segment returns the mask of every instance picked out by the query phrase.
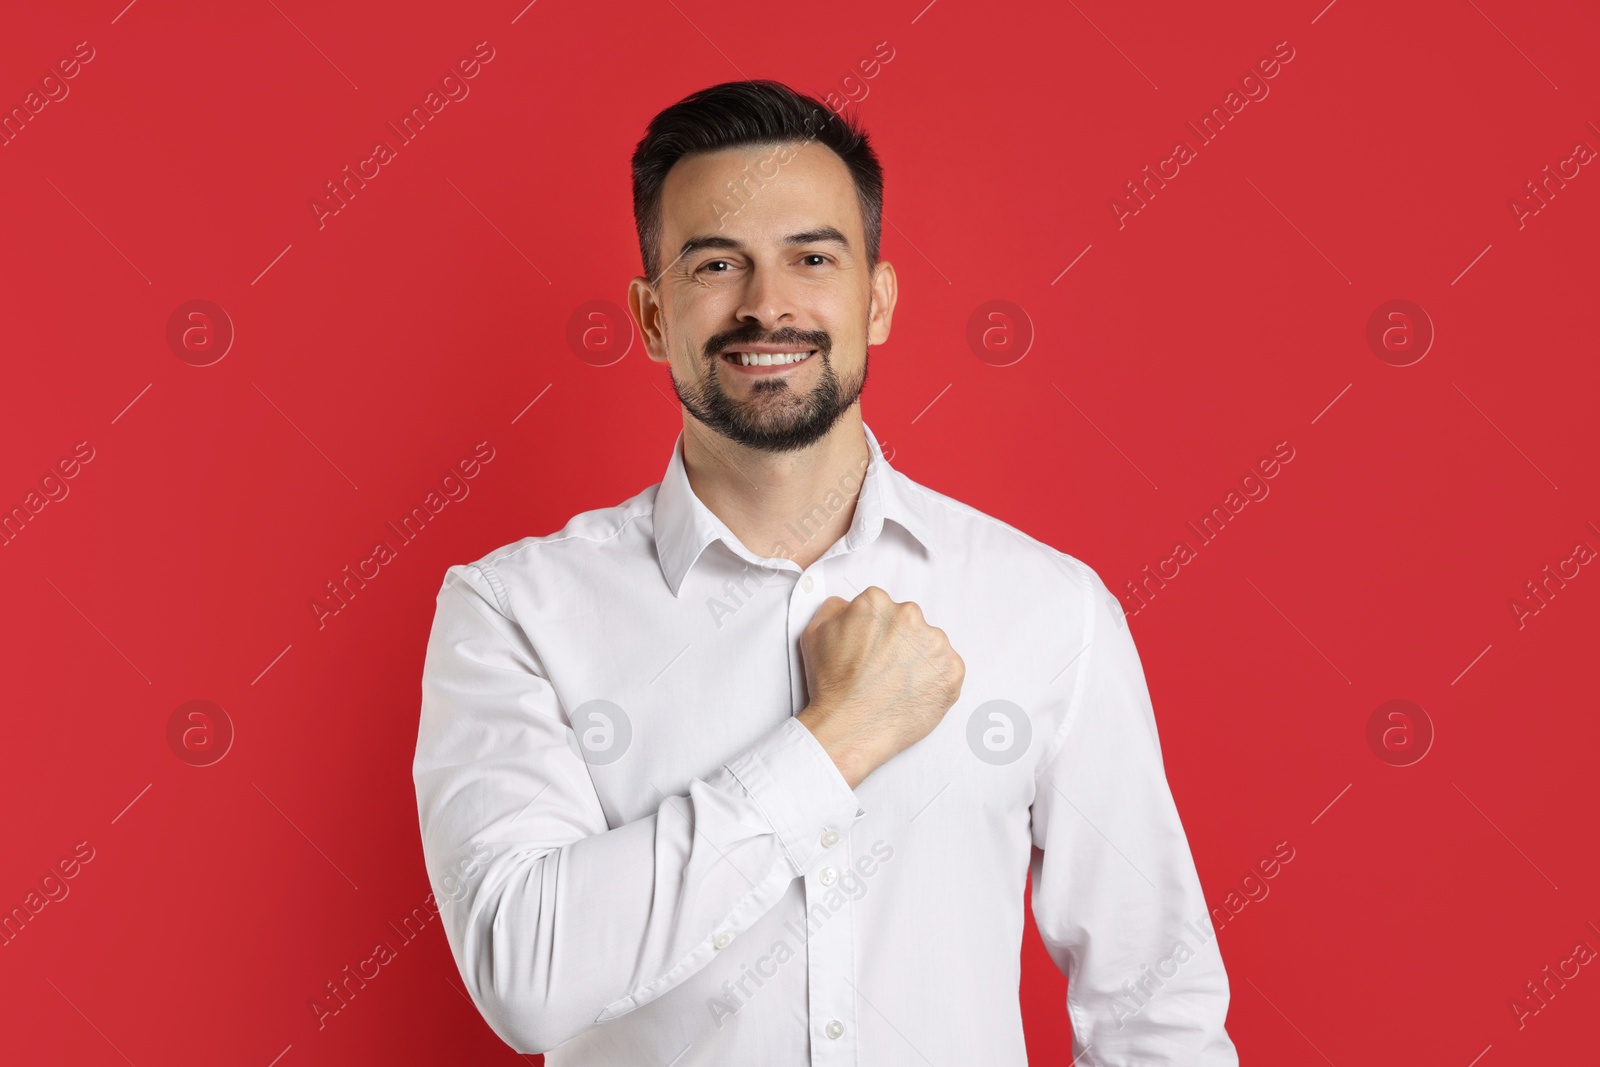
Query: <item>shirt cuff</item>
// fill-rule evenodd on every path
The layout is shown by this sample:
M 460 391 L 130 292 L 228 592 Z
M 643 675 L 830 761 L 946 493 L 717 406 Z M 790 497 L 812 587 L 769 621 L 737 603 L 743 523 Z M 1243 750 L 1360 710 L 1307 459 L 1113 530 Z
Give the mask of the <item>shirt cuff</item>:
M 865 814 L 857 797 L 821 743 L 804 724 L 792 716 L 726 766 L 774 828 L 797 877 L 804 877 L 819 857 L 834 841 L 824 844 L 823 838 L 831 831 L 841 837 L 847 834 L 855 819 Z

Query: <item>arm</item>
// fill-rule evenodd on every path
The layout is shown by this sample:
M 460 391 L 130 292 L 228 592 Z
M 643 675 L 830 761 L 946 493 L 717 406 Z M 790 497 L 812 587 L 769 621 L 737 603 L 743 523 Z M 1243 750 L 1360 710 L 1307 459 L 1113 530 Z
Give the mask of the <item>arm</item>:
M 801 721 L 790 718 L 705 778 L 690 781 L 688 797 L 666 797 L 657 811 L 630 823 L 609 828 L 584 761 L 569 741 L 571 728 L 526 634 L 502 606 L 483 565 L 449 567 L 440 593 L 423 669 L 421 718 L 413 770 L 424 854 L 450 946 L 466 987 L 491 1028 L 518 1052 L 542 1052 L 659 997 L 708 963 L 722 934 L 733 939 L 769 910 L 817 858 L 825 825 L 846 832 L 859 811 L 857 798 L 823 748 Z
M 1042 938 L 1054 962 L 1068 978 L 1067 1006 L 1075 1037 L 1074 1057 L 1088 1053 L 1086 1062 L 1113 1067 L 1237 1067 L 1237 1052 L 1223 1026 L 1229 1001 L 1229 985 L 1188 844 L 1165 775 L 1154 716 L 1138 653 L 1116 600 L 1094 572 L 1078 562 L 1087 587 L 1085 639 L 1066 716 L 1039 768 L 1033 813 L 1035 851 L 1032 864 L 1032 910 Z

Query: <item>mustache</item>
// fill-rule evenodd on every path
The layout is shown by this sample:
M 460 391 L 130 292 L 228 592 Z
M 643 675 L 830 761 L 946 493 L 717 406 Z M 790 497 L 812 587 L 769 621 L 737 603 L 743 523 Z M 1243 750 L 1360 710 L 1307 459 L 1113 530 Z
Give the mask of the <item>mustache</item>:
M 823 331 L 804 331 L 794 328 L 784 328 L 769 334 L 758 328 L 747 327 L 711 336 L 705 344 L 705 353 L 708 359 L 714 359 L 724 350 L 746 344 L 766 344 L 802 347 L 818 350 L 819 354 L 826 355 L 831 351 L 831 338 Z

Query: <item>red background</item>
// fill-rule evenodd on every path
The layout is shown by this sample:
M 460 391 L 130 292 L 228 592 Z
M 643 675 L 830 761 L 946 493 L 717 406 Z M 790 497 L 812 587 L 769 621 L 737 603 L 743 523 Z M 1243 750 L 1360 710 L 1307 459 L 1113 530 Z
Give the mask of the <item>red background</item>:
M 1548 1064 L 1592 1057 L 1600 968 L 1587 965 L 1519 1024 L 1510 1002 L 1583 942 L 1600 949 L 1593 670 L 1600 578 L 1589 564 L 1520 624 L 1510 602 L 1581 543 L 1600 548 L 1594 322 L 1600 175 L 1592 162 L 1520 221 L 1508 203 L 1581 143 L 1600 147 L 1599 10 L 1582 2 L 1134 4 L 817 3 L 777 10 L 694 0 L 376 5 L 115 1 L 15 7 L 0 38 L 0 104 L 12 109 L 82 40 L 95 56 L 0 152 L 6 368 L 0 427 L 0 508 L 20 507 L 80 441 L 94 456 L 0 550 L 6 692 L 0 908 L 17 908 L 81 841 L 94 856 L 0 951 L 4 1059 L 24 1064 L 517 1063 L 467 1002 L 436 919 L 408 944 L 391 927 L 427 898 L 411 775 L 424 643 L 443 569 L 657 482 L 681 417 L 663 370 L 635 345 L 613 364 L 567 345 L 569 320 L 590 300 L 620 304 L 638 266 L 627 159 L 651 114 L 701 86 L 746 75 L 856 97 L 888 172 L 883 248 L 902 285 L 892 340 L 875 351 L 863 412 L 900 470 L 1085 560 L 1115 589 L 1158 561 L 1281 440 L 1296 458 L 1132 620 L 1160 723 L 1168 775 L 1213 907 L 1283 841 L 1295 855 L 1219 932 L 1234 991 L 1228 1026 L 1246 1064 Z M 495 52 L 457 100 L 321 228 L 309 203 L 482 40 Z M 470 488 L 321 628 L 310 604 L 483 440 L 495 451 Z M 1029 930 L 1023 995 L 1034 1062 L 1069 1060 L 1063 981 Z M 1366 342 L 1368 318 L 1394 298 L 1420 305 L 1437 334 L 1424 359 L 1395 367 Z M 166 340 L 174 309 L 199 298 L 223 308 L 237 334 L 224 359 L 196 367 Z M 168 743 L 168 720 L 190 699 L 219 704 L 236 734 L 219 763 L 192 766 Z M 968 320 L 988 300 L 1011 300 L 1032 324 L 1026 356 L 1003 367 L 968 347 Z M 1295 54 L 1210 145 L 1188 130 L 1283 40 Z M 1120 228 L 1108 202 L 1182 137 L 1199 155 Z M 399 955 L 320 1030 L 310 1001 L 382 939 Z M 1393 765 L 1420 731 L 1370 747 L 1368 720 L 1395 698 L 1418 704 L 1436 735 L 1420 763 Z M 860 76 L 880 41 L 894 58 Z

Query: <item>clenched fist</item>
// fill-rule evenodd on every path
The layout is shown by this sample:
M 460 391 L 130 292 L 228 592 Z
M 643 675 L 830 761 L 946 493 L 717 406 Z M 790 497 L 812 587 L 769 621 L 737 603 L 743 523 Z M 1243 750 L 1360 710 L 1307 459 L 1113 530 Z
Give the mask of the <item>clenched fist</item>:
M 797 716 L 819 739 L 853 789 L 876 768 L 930 733 L 960 696 L 966 667 L 941 628 L 927 624 L 917 603 L 894 601 L 883 589 L 871 585 L 850 601 L 834 595 L 823 601 L 800 638 L 809 697 L 808 706 Z

